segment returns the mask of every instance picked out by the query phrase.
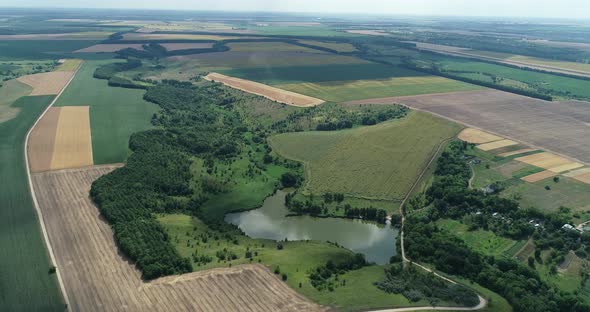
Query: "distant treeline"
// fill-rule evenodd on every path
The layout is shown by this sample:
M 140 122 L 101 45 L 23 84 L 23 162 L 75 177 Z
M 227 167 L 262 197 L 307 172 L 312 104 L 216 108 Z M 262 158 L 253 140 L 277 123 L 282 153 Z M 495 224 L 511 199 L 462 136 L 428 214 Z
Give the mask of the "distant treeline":
M 455 80 L 462 81 L 468 83 L 482 86 L 503 91 L 540 99 L 548 101 L 552 101 L 553 97 L 549 95 L 530 90 L 526 90 L 518 88 L 475 79 L 464 77 L 459 75 L 455 75 L 448 72 L 441 71 L 437 69 L 423 67 L 417 66 L 410 62 L 405 62 L 399 66 L 414 70 Z

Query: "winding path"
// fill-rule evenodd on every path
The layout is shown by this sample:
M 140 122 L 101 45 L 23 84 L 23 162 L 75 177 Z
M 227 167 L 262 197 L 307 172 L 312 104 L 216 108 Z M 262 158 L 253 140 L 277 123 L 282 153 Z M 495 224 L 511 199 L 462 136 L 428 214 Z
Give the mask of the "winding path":
M 412 261 L 406 257 L 404 242 L 404 225 L 405 221 L 404 206 L 410 196 L 415 188 L 421 180 L 428 169 L 432 164 L 441 150 L 448 142 L 455 137 L 451 137 L 441 142 L 432 157 L 412 186 L 400 205 L 400 211 L 402 224 L 400 231 L 400 242 L 402 259 L 405 265 L 406 264 L 414 265 L 428 272 L 432 273 L 436 276 L 452 284 L 458 284 L 457 282 L 438 273 L 418 263 Z M 461 307 L 427 306 L 417 307 L 395 308 L 367 311 L 370 312 L 399 312 L 422 311 L 432 310 L 447 311 L 473 311 L 482 309 L 486 307 L 488 303 L 487 300 L 478 294 L 479 304 L 472 307 Z

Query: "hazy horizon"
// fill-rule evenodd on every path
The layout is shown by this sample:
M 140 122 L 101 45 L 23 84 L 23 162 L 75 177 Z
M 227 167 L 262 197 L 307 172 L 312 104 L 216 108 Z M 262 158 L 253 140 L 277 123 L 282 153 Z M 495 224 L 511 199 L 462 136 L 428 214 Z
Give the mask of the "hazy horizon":
M 165 2 L 157 0 L 130 0 L 126 1 L 104 0 L 100 1 L 80 0 L 74 2 L 65 0 L 23 0 L 13 3 L 1 3 L 0 7 L 25 8 L 52 8 L 59 9 L 63 8 L 114 9 L 192 10 L 201 11 L 266 12 L 305 13 L 364 14 L 416 15 L 431 16 L 457 16 L 531 18 L 590 19 L 590 1 L 580 0 L 482 0 L 478 1 L 452 0 L 443 1 L 435 0 L 416 0 L 411 2 L 396 0 L 369 0 L 361 2 L 344 3 L 340 1 L 328 0 L 275 1 L 269 0 L 256 0 L 244 1 L 234 0 L 208 1 L 170 0 Z

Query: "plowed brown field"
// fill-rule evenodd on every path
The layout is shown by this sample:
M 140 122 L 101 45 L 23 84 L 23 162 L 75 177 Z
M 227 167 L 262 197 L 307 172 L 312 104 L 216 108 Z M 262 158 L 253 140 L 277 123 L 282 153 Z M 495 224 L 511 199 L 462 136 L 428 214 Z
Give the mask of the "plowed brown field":
M 468 126 L 473 126 L 509 139 L 522 142 L 533 148 L 546 150 L 565 155 L 581 162 L 590 164 L 590 144 L 588 144 L 588 134 L 590 122 L 590 103 L 581 101 L 549 102 L 495 90 L 484 90 L 480 91 L 458 92 L 446 94 L 436 94 L 400 97 L 370 99 L 350 102 L 356 104 L 383 104 L 400 103 L 419 110 L 427 111 L 464 124 Z
M 167 277 L 146 283 L 140 279 L 140 273 L 120 254 L 115 244 L 110 226 L 102 220 L 97 209 L 90 200 L 88 195 L 92 181 L 114 169 L 114 165 L 79 169 L 71 169 L 33 174 L 32 179 L 40 209 L 42 210 L 50 241 L 56 254 L 57 267 L 61 274 L 70 300 L 69 309 L 73 311 L 266 311 L 318 311 L 326 309 L 312 303 L 295 292 L 262 265 L 246 265 L 223 269 L 217 269 L 178 276 Z
M 548 178 L 556 175 L 558 174 L 551 171 L 546 170 L 541 172 L 540 172 L 526 176 L 521 178 L 521 180 L 531 183 L 537 182 Z
M 290 105 L 301 107 L 307 107 L 316 106 L 325 102 L 323 100 L 289 91 L 284 90 L 256 82 L 233 77 L 228 76 L 216 73 L 211 73 L 204 77 L 207 81 L 208 80 L 222 83 L 227 86 L 257 95 L 262 96 L 274 101 Z
M 64 87 L 74 74 L 74 71 L 55 71 L 53 72 L 49 72 L 30 75 L 23 76 L 18 78 L 18 82 L 19 81 L 28 85 L 34 88 L 30 95 L 32 96 L 43 95 L 54 95 L 59 93 Z

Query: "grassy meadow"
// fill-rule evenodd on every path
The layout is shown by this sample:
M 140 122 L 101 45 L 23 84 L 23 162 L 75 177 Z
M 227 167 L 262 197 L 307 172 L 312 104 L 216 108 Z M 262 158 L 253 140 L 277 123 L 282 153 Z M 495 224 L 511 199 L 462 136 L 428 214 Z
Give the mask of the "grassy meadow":
M 74 79 L 55 104 L 57 106 L 90 106 L 90 117 L 94 164 L 101 164 L 124 162 L 129 153 L 128 144 L 131 134 L 151 128 L 151 117 L 159 109 L 157 105 L 143 101 L 144 90 L 109 87 L 107 80 L 93 79 L 93 74 L 96 67 L 105 63 L 113 62 L 113 60 L 105 61 L 88 61 L 84 63 Z
M 223 267 L 247 263 L 261 263 L 268 266 L 273 271 L 278 267 L 281 275 L 286 274 L 287 278 L 286 283 L 291 287 L 308 298 L 320 304 L 337 306 L 345 311 L 356 311 L 383 307 L 425 305 L 424 301 L 412 303 L 401 295 L 387 294 L 374 286 L 373 282 L 380 280 L 383 276 L 384 266 L 372 265 L 340 275 L 339 280 L 346 280 L 346 287 L 337 287 L 331 292 L 326 290 L 320 291 L 313 287 L 308 276 L 311 271 L 331 260 L 337 263 L 353 256 L 352 252 L 346 249 L 326 242 L 310 241 L 296 241 L 282 242 L 283 249 L 279 250 L 275 241 L 260 239 L 252 239 L 242 235 L 231 235 L 215 234 L 206 225 L 196 218 L 179 214 L 159 215 L 158 219 L 165 228 L 177 249 L 182 256 L 192 258 L 193 270 L 205 270 L 210 268 Z M 234 253 L 238 258 L 234 260 L 218 260 L 217 252 Z M 194 261 L 194 255 L 211 257 L 213 261 L 206 264 L 200 264 Z M 252 261 L 245 257 L 247 251 L 252 252 Z M 355 295 L 362 288 L 364 295 L 359 297 Z
M 306 179 L 305 188 L 313 193 L 337 192 L 352 196 L 378 199 L 399 200 L 408 192 L 413 182 L 428 162 L 442 141 L 457 134 L 462 127 L 455 124 L 428 114 L 412 111 L 407 117 L 373 126 L 333 132 L 306 132 L 282 134 L 270 138 L 270 142 L 275 152 L 284 157 L 305 163 Z
M 37 96 L 33 97 L 20 97 L 11 104 L 18 113 L 11 119 L 0 122 L 0 160 L 3 165 L 0 168 L 0 226 L 2 233 L 0 240 L 0 311 L 63 311 L 64 305 L 57 283 L 55 275 L 49 274 L 50 264 L 48 255 L 42 237 L 39 223 L 30 193 L 23 153 L 24 143 L 26 134 L 37 118 L 52 100 L 54 96 Z M 4 102 L 0 107 L 0 112 L 4 110 L 9 103 Z

